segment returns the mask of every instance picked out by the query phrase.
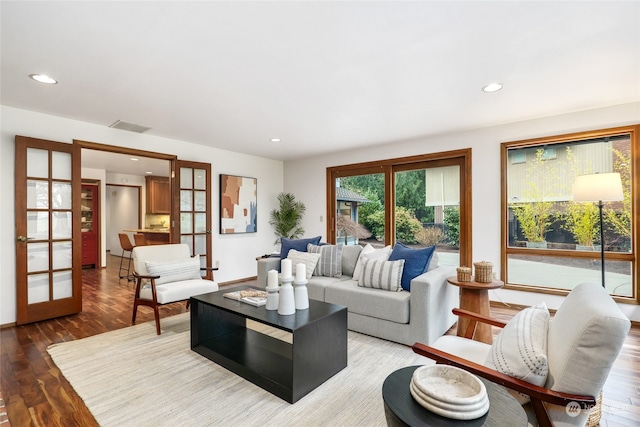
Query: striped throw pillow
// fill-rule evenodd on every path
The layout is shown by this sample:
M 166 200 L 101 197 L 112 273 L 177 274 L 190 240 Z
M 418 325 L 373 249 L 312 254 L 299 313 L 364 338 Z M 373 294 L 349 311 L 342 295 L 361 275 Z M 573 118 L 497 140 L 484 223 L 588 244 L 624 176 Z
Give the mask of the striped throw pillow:
M 401 282 L 402 274 L 405 260 L 403 259 L 392 261 L 382 261 L 363 258 L 362 272 L 358 281 L 358 286 L 374 288 L 392 291 L 402 291 Z
M 145 266 L 149 275 L 154 276 L 161 276 L 155 280 L 156 285 L 184 280 L 197 279 L 201 279 L 200 270 L 200 263 L 199 256 L 197 255 L 192 258 L 168 261 L 164 262 L 146 261 Z
M 320 258 L 312 275 L 318 276 L 333 277 L 338 277 L 342 275 L 342 258 L 343 244 L 333 245 L 327 245 L 317 246 L 309 243 L 306 250 L 311 253 L 320 253 Z

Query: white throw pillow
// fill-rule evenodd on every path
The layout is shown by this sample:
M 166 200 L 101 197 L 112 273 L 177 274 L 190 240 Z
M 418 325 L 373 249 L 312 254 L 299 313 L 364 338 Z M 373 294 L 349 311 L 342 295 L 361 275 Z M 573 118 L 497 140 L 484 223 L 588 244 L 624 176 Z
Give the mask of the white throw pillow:
M 539 386 L 544 386 L 548 375 L 547 352 L 547 339 L 550 315 L 545 303 L 540 304 L 524 309 L 515 315 L 502 330 L 493 343 L 484 365 L 505 374 Z M 529 396 L 515 392 L 511 392 L 522 405 L 530 400 Z
M 375 260 L 383 261 L 387 261 L 390 255 L 391 251 L 391 245 L 376 250 L 371 244 L 367 244 L 360 253 L 358 260 L 354 269 L 353 276 L 353 280 L 359 280 L 360 276 L 362 272 L 362 260 L 365 258 Z
M 321 256 L 319 253 L 300 252 L 294 249 L 290 249 L 286 258 L 292 260 L 292 267 L 293 273 L 295 276 L 296 269 L 296 265 L 300 263 L 304 264 L 306 268 L 306 280 L 310 279 Z
M 362 262 L 362 272 L 358 282 L 358 286 L 387 290 L 397 292 L 403 290 L 401 283 L 402 274 L 405 260 L 403 259 L 392 261 L 381 261 L 364 258 Z
M 184 280 L 197 279 L 201 279 L 199 254 L 191 258 L 182 259 L 176 260 L 159 262 L 153 261 L 145 261 L 145 265 L 148 275 L 153 276 L 161 276 L 154 281 L 156 285 Z
M 439 265 L 439 258 L 437 250 L 436 252 L 434 252 L 428 266 L 428 271 L 430 271 L 438 267 Z

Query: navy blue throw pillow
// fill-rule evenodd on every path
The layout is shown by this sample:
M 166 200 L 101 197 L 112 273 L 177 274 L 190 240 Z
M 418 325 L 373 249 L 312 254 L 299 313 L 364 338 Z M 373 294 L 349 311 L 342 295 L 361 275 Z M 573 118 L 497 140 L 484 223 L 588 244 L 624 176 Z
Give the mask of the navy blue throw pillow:
M 389 261 L 404 259 L 405 261 L 401 281 L 401 285 L 404 290 L 410 291 L 411 280 L 416 277 L 427 271 L 429 266 L 430 261 L 435 251 L 436 247 L 432 246 L 419 249 L 414 249 L 398 242 L 394 247 L 389 257 Z
M 301 252 L 307 252 L 307 245 L 309 244 L 318 245 L 322 236 L 317 236 L 317 237 L 301 239 L 290 239 L 281 237 L 281 244 L 280 259 L 286 259 L 288 255 L 290 249 L 294 249 Z

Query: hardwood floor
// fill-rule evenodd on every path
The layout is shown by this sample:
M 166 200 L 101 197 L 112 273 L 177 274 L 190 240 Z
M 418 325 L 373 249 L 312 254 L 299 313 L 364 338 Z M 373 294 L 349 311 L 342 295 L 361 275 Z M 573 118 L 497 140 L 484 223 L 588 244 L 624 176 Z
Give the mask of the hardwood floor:
M 97 426 L 94 418 L 52 361 L 45 349 L 51 344 L 79 339 L 109 331 L 130 326 L 134 284 L 118 277 L 118 257 L 108 256 L 107 269 L 83 269 L 83 311 L 79 314 L 17 327 L 3 328 L 0 333 L 0 425 L 27 426 Z M 611 427 L 640 425 L 640 327 L 634 327 L 629 335 L 604 388 L 603 415 L 601 426 Z M 176 303 L 161 307 L 161 318 L 185 312 L 185 303 Z M 514 309 L 492 307 L 492 315 L 508 321 L 515 313 Z M 137 323 L 153 320 L 153 312 L 143 306 L 138 312 Z M 2 416 L 1 399 L 4 399 L 8 421 Z M 455 333 L 453 327 L 448 333 Z

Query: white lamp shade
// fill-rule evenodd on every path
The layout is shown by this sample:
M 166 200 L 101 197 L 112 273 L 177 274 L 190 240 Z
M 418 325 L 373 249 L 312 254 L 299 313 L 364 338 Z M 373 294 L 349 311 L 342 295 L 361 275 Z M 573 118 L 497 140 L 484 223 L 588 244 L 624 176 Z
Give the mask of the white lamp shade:
M 573 201 L 580 202 L 613 201 L 620 201 L 624 199 L 620 173 L 595 173 L 597 174 L 580 175 L 575 178 L 572 191 L 573 195 Z

